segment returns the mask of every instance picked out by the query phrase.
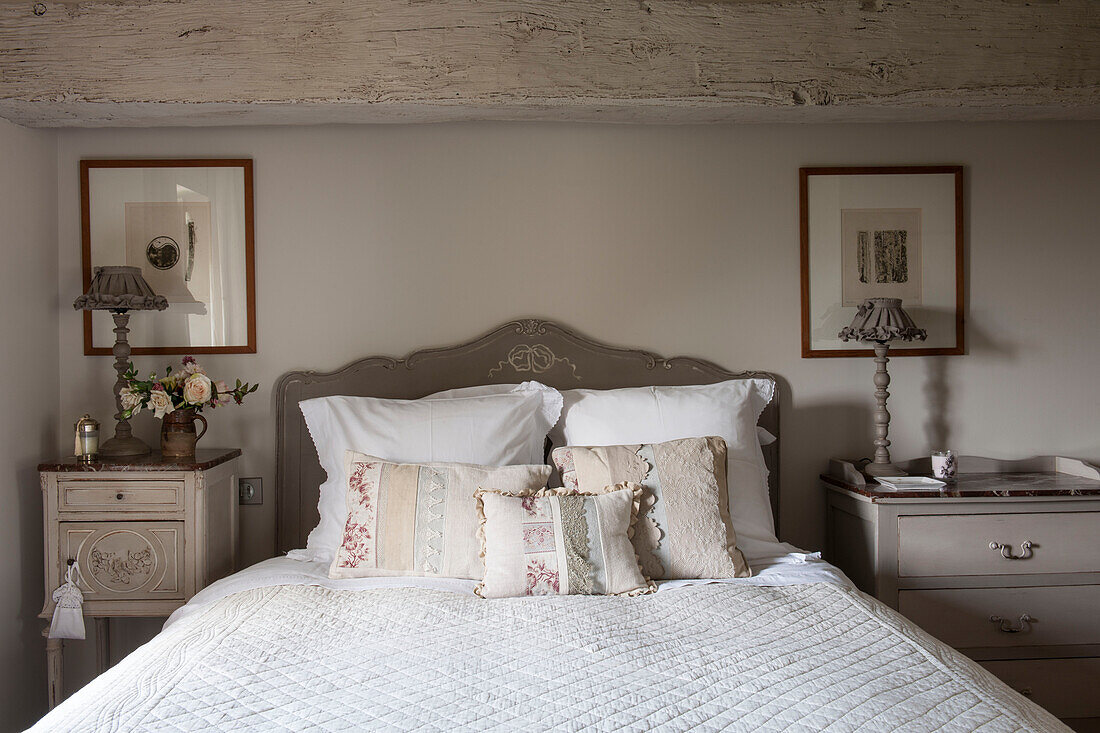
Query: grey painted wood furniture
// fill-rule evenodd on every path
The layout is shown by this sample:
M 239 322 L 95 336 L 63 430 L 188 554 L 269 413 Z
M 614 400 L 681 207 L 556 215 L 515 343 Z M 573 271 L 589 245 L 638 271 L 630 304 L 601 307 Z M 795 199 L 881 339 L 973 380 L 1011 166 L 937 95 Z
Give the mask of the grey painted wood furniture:
M 1007 462 L 962 456 L 957 480 L 940 492 L 892 492 L 864 479 L 849 462 L 833 461 L 828 474 L 821 477 L 827 492 L 827 558 L 846 572 L 858 587 L 906 615 L 934 636 L 972 657 L 1007 683 L 1072 724 L 1091 729 L 1100 719 L 1100 586 L 1100 469 L 1079 460 L 1049 457 Z M 927 457 L 901 466 L 913 475 L 931 475 Z
M 156 617 L 170 615 L 203 587 L 237 569 L 238 553 L 237 449 L 200 449 L 192 459 L 166 460 L 157 453 L 119 461 L 81 464 L 72 459 L 39 465 L 44 512 L 45 602 L 40 617 L 46 620 L 46 635 L 53 612 L 52 593 L 64 579 L 69 559 L 79 562 L 85 619 L 94 618 L 98 672 L 109 667 L 109 619 L 115 617 Z M 63 700 L 62 640 L 46 638 L 49 708 Z

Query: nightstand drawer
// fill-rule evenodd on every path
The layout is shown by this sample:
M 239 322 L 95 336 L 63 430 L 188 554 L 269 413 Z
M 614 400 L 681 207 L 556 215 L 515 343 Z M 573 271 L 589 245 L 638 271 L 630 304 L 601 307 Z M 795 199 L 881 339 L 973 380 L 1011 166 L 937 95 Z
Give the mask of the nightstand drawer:
M 86 602 L 106 600 L 139 600 L 156 599 L 171 600 L 184 598 L 184 522 L 158 521 L 154 522 L 59 522 L 61 568 L 70 558 L 78 561 L 82 578 L 80 585 Z
M 58 508 L 59 512 L 98 512 L 109 511 L 174 512 L 183 510 L 184 482 L 180 480 L 153 481 L 145 479 L 117 479 L 105 480 L 63 479 L 58 481 L 59 501 Z
M 1060 718 L 1087 718 L 1100 716 L 1100 696 L 1096 695 L 1096 683 L 1100 678 L 1100 657 L 1045 659 L 980 662 L 980 664 L 1011 687 Z
M 1100 606 L 1100 585 L 1011 588 L 904 590 L 899 592 L 899 611 L 934 636 L 953 647 L 960 648 L 1100 644 L 1100 616 L 1095 612 Z
M 1100 543 L 1096 539 L 1100 526 L 1100 512 L 1075 513 L 1053 513 L 902 516 L 898 518 L 898 577 L 939 577 L 969 575 L 1011 575 L 1045 573 L 1094 572 L 1100 570 Z

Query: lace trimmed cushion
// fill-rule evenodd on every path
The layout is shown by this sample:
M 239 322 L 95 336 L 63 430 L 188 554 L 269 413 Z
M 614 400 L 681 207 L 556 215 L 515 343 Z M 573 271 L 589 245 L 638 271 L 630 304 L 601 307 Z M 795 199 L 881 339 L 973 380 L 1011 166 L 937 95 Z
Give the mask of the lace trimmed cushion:
M 348 578 L 379 576 L 432 576 L 480 579 L 484 571 L 476 534 L 479 522 L 474 493 L 479 487 L 494 487 L 521 495 L 535 492 L 545 486 L 551 469 L 545 465 L 525 465 L 492 467 L 455 463 L 397 464 L 350 450 L 345 454 L 347 518 L 341 544 L 330 567 L 329 577 Z
M 725 441 L 720 436 L 677 440 L 654 444 L 595 447 L 564 447 L 553 450 L 552 458 L 559 470 L 565 487 L 584 492 L 600 486 L 627 481 L 644 487 L 639 518 L 633 540 L 643 571 L 653 579 L 675 579 L 749 577 L 751 571 L 737 544 L 737 538 L 730 515 L 726 471 L 727 462 Z
M 563 410 L 560 420 L 550 434 L 554 446 L 606 446 L 660 443 L 689 437 L 718 436 L 726 441 L 727 462 L 726 473 L 730 497 L 729 510 L 739 539 L 765 543 L 776 543 L 768 486 L 768 470 L 756 429 L 763 411 L 773 398 L 776 384 L 769 378 L 737 378 L 712 384 L 680 386 L 655 386 L 606 390 L 575 389 L 562 392 Z
M 526 496 L 498 490 L 478 490 L 475 494 L 481 522 L 478 534 L 485 563 L 485 577 L 474 592 L 485 598 L 544 595 L 636 595 L 650 592 L 656 588 L 641 572 L 630 538 L 637 517 L 642 490 L 638 485 L 624 483 L 588 492 L 548 489 Z

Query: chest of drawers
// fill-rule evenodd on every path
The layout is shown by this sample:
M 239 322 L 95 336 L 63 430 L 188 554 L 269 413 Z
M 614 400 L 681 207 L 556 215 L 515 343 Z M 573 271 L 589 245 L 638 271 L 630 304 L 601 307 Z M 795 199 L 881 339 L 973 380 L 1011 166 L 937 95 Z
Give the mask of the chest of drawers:
M 835 461 L 830 474 L 821 477 L 827 492 L 827 558 L 846 572 L 857 586 L 908 617 L 934 636 L 965 653 L 1018 690 L 1065 719 L 1100 718 L 1100 700 L 1092 691 L 1100 678 L 1100 470 L 1073 459 L 1049 458 L 1010 462 L 962 456 L 958 480 L 941 492 L 891 492 L 860 478 L 850 465 Z M 927 460 L 905 465 L 910 473 L 927 473 Z

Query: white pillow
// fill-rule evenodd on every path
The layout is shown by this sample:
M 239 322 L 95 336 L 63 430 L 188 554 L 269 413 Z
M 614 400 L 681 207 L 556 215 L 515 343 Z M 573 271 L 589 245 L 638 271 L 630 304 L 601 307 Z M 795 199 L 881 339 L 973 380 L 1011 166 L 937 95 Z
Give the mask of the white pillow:
M 709 385 L 646 387 L 609 390 L 569 390 L 562 392 L 564 405 L 560 421 L 550 435 L 554 446 L 602 446 L 657 443 L 693 437 L 720 436 L 726 441 L 731 518 L 738 537 L 767 542 L 776 542 L 767 482 L 767 472 L 756 424 L 762 411 L 773 397 L 774 383 L 764 379 L 736 379 Z
M 490 466 L 544 464 L 546 435 L 556 421 L 560 407 L 560 393 L 536 382 L 527 382 L 506 393 L 470 397 L 405 400 L 344 396 L 321 397 L 302 401 L 299 405 L 327 476 L 320 489 L 318 508 L 321 519 L 307 539 L 307 553 L 294 553 L 297 558 L 330 562 L 340 545 L 347 516 L 345 497 L 344 454 L 348 450 L 360 451 L 396 463 L 457 462 Z
M 545 416 L 551 426 L 556 425 L 560 417 L 563 405 L 562 394 L 556 389 L 536 381 L 529 381 L 517 384 L 495 384 L 453 389 L 434 393 L 423 398 L 425 400 L 488 396 L 492 395 L 513 393 L 519 391 L 539 390 L 543 393 Z

